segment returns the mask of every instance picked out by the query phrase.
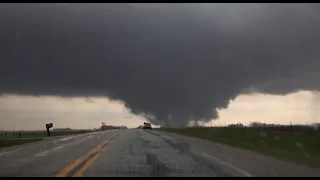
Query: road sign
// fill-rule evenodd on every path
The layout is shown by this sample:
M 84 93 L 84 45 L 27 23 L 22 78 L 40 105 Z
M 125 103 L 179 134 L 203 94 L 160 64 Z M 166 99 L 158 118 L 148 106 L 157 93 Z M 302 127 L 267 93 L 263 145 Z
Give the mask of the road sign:
M 46 123 L 47 136 L 50 136 L 50 128 L 54 127 L 53 126 L 53 124 L 52 123 L 48 123 L 47 125 Z
M 49 129 L 53 127 L 53 124 L 51 123 L 47 124 L 46 123 L 46 128 Z

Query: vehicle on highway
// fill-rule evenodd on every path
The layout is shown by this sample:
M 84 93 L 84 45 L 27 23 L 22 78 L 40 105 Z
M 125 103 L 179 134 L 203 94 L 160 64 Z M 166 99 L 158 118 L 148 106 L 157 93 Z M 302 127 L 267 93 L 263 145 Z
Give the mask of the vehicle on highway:
M 151 124 L 152 123 L 148 123 L 144 122 L 143 130 L 144 129 L 152 129 Z

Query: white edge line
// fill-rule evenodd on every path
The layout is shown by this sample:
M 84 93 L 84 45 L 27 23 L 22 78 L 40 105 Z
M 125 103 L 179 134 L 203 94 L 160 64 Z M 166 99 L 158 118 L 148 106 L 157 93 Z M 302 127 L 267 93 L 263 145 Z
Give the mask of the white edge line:
M 5 155 L 11 154 L 21 150 L 27 149 L 43 143 L 46 143 L 46 141 L 42 141 L 38 142 L 34 143 L 36 144 L 32 144 L 28 146 L 23 147 L 16 149 L 10 150 L 12 151 L 8 150 L 0 153 L 0 156 Z
M 68 137 L 60 139 L 58 140 L 60 141 L 64 141 L 72 139 L 78 137 L 76 136 L 70 136 L 72 137 Z
M 76 141 L 66 144 L 61 145 L 49 150 L 46 150 L 42 152 L 38 153 L 32 156 L 34 157 L 38 157 L 45 156 L 49 153 L 51 153 L 64 148 L 65 147 L 73 146 L 83 142 L 92 138 L 93 138 L 93 135 L 90 135 L 90 136 L 84 139 L 79 139 L 81 140 Z
M 206 153 L 201 153 L 204 155 L 209 157 L 213 159 L 219 163 L 229 167 L 230 168 L 231 168 L 241 173 L 247 177 L 253 177 L 251 174 L 232 165 L 216 158 Z
M 8 149 L 4 150 L 6 151 L 0 152 L 0 156 L 7 155 L 9 155 L 18 151 L 26 149 L 42 144 L 49 142 L 53 142 L 61 140 L 60 139 L 58 136 L 57 139 L 54 139 L 46 141 L 44 138 L 43 141 L 35 142 L 35 144 L 31 144 L 27 146 L 15 149 L 10 150 Z M 98 132 L 91 132 L 93 133 L 88 133 L 77 135 L 72 135 L 75 136 L 79 136 L 77 137 L 82 136 L 96 133 Z M 25 145 L 27 145 L 26 143 Z

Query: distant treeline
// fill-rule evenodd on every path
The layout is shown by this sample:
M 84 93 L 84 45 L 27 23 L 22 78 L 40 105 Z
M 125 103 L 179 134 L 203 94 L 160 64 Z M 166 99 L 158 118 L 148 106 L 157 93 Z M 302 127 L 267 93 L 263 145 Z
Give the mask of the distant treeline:
M 127 129 L 127 127 L 125 126 L 110 126 L 104 125 L 100 127 L 100 130 L 105 130 L 118 129 Z
M 78 129 L 64 128 L 54 128 L 52 131 L 58 132 L 59 130 L 59 132 L 66 131 L 66 132 L 69 131 L 95 131 L 100 130 L 98 128 L 90 129 Z
M 311 125 L 288 125 L 274 124 L 270 124 L 258 122 L 251 122 L 248 127 L 241 123 L 230 124 L 226 126 L 220 126 L 221 129 L 222 128 L 243 128 L 255 130 L 273 131 L 284 132 L 320 132 L 320 123 L 316 123 Z M 202 126 L 194 126 L 188 128 L 195 128 L 199 127 L 200 128 Z M 218 128 L 220 128 L 219 127 L 215 127 Z

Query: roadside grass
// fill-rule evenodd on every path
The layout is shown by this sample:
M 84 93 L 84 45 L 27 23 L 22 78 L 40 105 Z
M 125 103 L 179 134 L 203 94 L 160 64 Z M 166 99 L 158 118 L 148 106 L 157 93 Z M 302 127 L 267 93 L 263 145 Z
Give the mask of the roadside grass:
M 47 133 L 46 131 L 32 132 L 25 132 L 21 131 L 20 134 L 20 138 L 19 136 L 19 132 L 8 132 L 0 134 L 0 140 L 20 139 L 29 138 L 34 138 L 47 137 Z M 50 137 L 59 136 L 69 135 L 76 134 L 81 134 L 86 133 L 93 132 L 95 131 L 85 130 L 75 130 L 71 131 L 51 131 L 50 133 Z
M 320 168 L 320 133 L 288 132 L 279 132 L 263 130 L 259 130 L 251 128 L 239 128 L 217 127 L 201 127 L 199 128 L 185 128 L 181 129 L 163 128 L 159 128 L 158 130 L 180 134 L 195 137 L 225 144 L 246 149 L 260 153 L 273 156 L 281 159 L 318 168 Z
M 30 139 L 16 139 L 4 140 L 0 140 L 0 148 L 13 146 L 18 145 L 29 143 L 33 142 L 40 141 L 43 139 L 41 138 L 34 138 Z
M 47 135 L 46 131 L 32 132 L 25 132 L 21 131 L 20 134 L 20 138 L 19 136 L 19 132 L 8 132 L 0 134 L 0 148 L 7 147 L 24 144 L 38 141 L 43 140 L 44 137 L 47 137 Z M 50 133 L 50 137 L 59 136 L 69 135 L 76 134 L 81 134 L 86 133 L 93 132 L 95 131 L 85 130 L 75 130 L 71 131 L 51 131 Z

